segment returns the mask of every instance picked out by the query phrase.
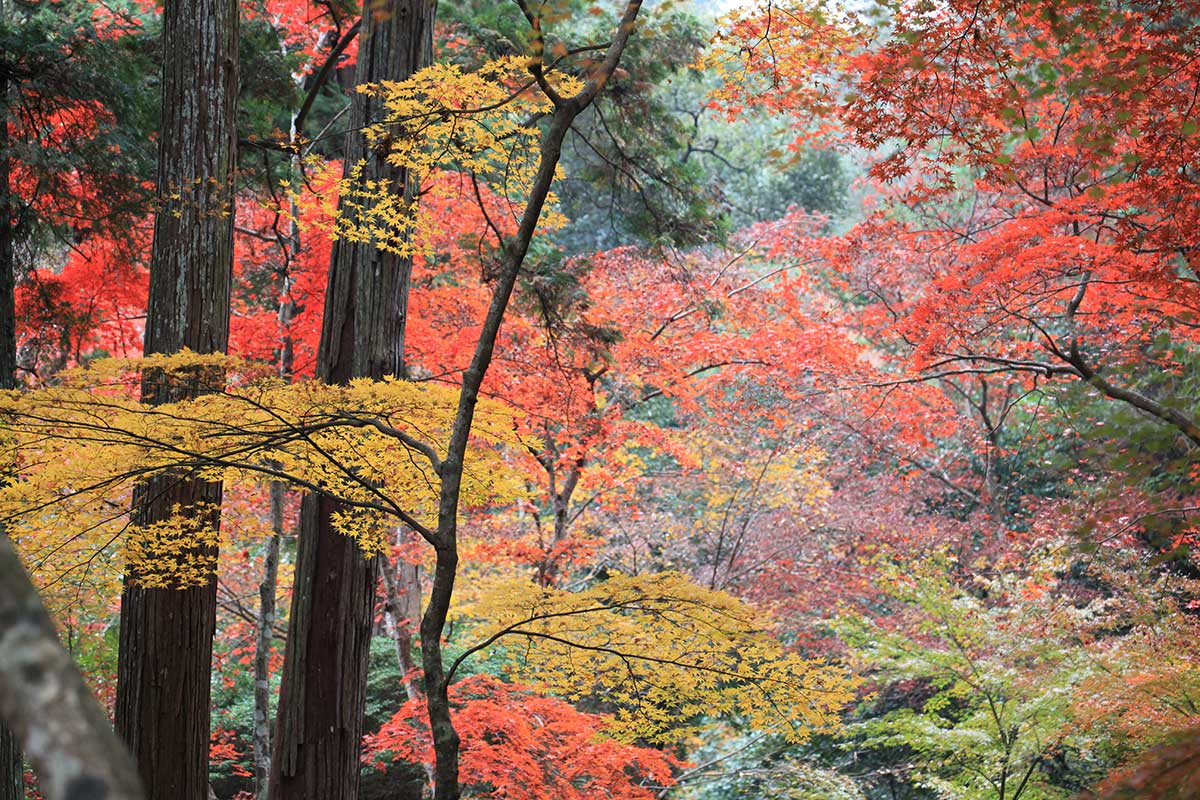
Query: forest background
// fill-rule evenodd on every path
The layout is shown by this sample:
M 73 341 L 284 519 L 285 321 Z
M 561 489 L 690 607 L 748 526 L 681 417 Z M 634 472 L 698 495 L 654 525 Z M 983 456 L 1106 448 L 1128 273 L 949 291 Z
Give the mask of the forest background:
M 25 746 L 31 770 L 2 730 L 3 797 L 67 797 L 98 780 L 111 797 L 714 798 L 1023 798 L 1200 796 L 1200 573 L 1198 569 L 1197 174 L 1200 11 L 1194 3 L 910 2 L 852 8 L 777 2 L 720 11 L 689 4 L 488 3 L 180 2 L 0 1 L 0 258 L 10 310 L 0 316 L 5 536 L 25 566 L 60 640 L 133 755 L 139 790 L 110 750 L 94 756 L 108 719 L 71 692 L 72 668 L 20 625 L 17 571 L 3 569 L 0 710 Z M 41 719 L 21 703 L 49 697 Z

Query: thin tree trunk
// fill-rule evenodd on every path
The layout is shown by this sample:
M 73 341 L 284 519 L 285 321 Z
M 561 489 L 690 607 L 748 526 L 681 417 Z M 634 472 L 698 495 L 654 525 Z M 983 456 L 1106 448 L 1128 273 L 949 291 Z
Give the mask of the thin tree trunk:
M 375 597 L 376 563 L 363 557 L 356 543 L 334 530 L 331 519 L 339 506 L 328 497 L 309 495 L 302 502 L 296 572 L 279 703 L 269 794 L 273 800 L 324 800 L 357 797 L 368 659 Z M 411 261 L 379 251 L 370 244 L 337 241 L 332 254 L 317 367 L 318 379 L 341 384 L 355 377 L 379 378 L 402 375 L 403 342 Z M 362 83 L 404 79 L 431 61 L 434 0 L 364 1 L 356 81 Z M 360 130 L 382 114 L 378 99 L 359 94 L 354 96 L 345 162 L 347 171 L 369 156 Z M 373 158 L 368 161 L 363 180 L 387 180 L 397 192 L 409 192 L 407 174 Z
M 454 423 L 441 468 L 437 531 L 433 536 L 436 559 L 430 595 L 421 621 L 420 632 L 428 714 L 435 756 L 434 800 L 456 800 L 460 797 L 459 770 L 460 738 L 451 719 L 448 689 L 453 675 L 447 673 L 441 642 L 452 599 L 458 564 L 457 522 L 465 456 L 481 385 L 491 363 L 499 330 L 555 177 L 565 137 L 579 114 L 588 107 L 611 77 L 636 26 L 642 0 L 628 0 L 602 61 L 590 72 L 583 89 L 573 97 L 560 97 L 545 80 L 538 62 L 530 65 L 531 73 L 554 102 L 555 109 L 542 140 L 537 171 L 516 233 L 503 242 L 501 267 L 471 362 L 463 375 Z M 540 21 L 527 4 L 521 3 L 535 37 L 540 37 Z
M 255 797 L 265 798 L 269 781 L 271 754 L 270 728 L 271 712 L 270 672 L 269 664 L 276 612 L 275 596 L 277 591 L 280 542 L 283 530 L 283 509 L 286 489 L 281 482 L 271 482 L 270 493 L 272 534 L 267 543 L 263 571 L 263 579 L 259 586 L 260 608 L 256 633 L 254 692 L 254 724 L 253 737 L 255 768 Z
M 555 175 L 563 142 L 573 120 L 591 100 L 581 103 L 577 97 L 565 101 L 557 107 L 543 141 L 537 175 L 517 234 L 504 244 L 502 266 L 470 365 L 464 373 L 454 425 L 442 467 L 435 549 L 435 568 L 429 599 L 419 626 L 429 719 L 435 757 L 434 800 L 458 800 L 460 794 L 458 754 L 461 740 L 452 722 L 448 692 L 451 675 L 447 674 L 441 641 L 453 595 L 458 564 L 457 521 L 464 461 L 480 387 L 491 361 L 498 332 Z M 616 40 L 618 55 L 634 24 L 630 18 L 628 30 Z M 633 18 L 640 3 L 631 2 Z
M 274 639 L 280 544 L 284 529 L 284 506 L 287 485 L 277 480 L 270 485 L 270 501 L 272 534 L 267 543 L 262 581 L 259 588 L 260 610 L 256 633 L 255 673 L 255 699 L 253 741 L 255 768 L 255 797 L 266 798 L 269 786 L 271 757 L 270 652 Z M 290 382 L 294 365 L 294 343 L 290 328 L 295 315 L 295 304 L 291 297 L 291 268 L 300 250 L 301 242 L 298 222 L 299 209 L 294 199 L 290 203 L 290 220 L 287 240 L 279 243 L 283 256 L 283 284 L 279 309 L 280 343 L 277 360 L 279 377 Z M 298 151 L 291 158 L 291 178 L 299 174 L 300 156 Z M 292 116 L 290 136 L 293 146 L 297 145 L 297 113 Z
M 238 6 L 235 0 L 166 0 L 163 15 L 162 121 L 159 141 L 158 186 L 160 205 L 155 222 L 145 340 L 145 353 L 174 353 L 186 347 L 201 353 L 222 352 L 227 348 L 232 257 L 236 98 L 238 87 Z M 150 800 L 207 800 L 211 659 L 215 622 L 215 574 L 202 586 L 151 589 L 140 586 L 138 565 L 130 564 L 122 597 L 115 728 L 132 750 Z M 171 517 L 173 511 L 203 517 L 205 526 L 217 529 L 221 485 L 175 473 L 150 480 L 136 492 L 133 522 L 140 527 Z M 204 390 L 203 375 L 185 384 L 148 374 L 143 381 L 143 399 L 151 404 L 177 400 Z M 197 553 L 216 560 L 216 543 Z
M 402 558 L 394 565 L 389 558 L 383 556 L 380 560 L 380 571 L 384 596 L 384 627 L 394 645 L 407 699 L 411 702 L 420 700 L 423 696 L 414 677 L 416 663 L 413 657 L 413 640 L 416 622 L 420 617 L 421 583 L 419 565 L 410 563 Z M 423 762 L 421 766 L 426 774 L 427 785 L 432 787 L 434 779 L 433 765 Z M 405 531 L 399 530 L 397 536 L 401 540 Z
M 16 271 L 12 207 L 10 191 L 10 142 L 8 129 L 9 83 L 7 76 L 0 74 L 0 389 L 15 389 L 16 359 L 15 307 L 14 295 Z M 0 722 L 0 800 L 24 800 L 23 761 L 16 735 L 5 725 Z M 0 0 L 0 23 L 4 23 L 7 10 L 4 3 Z
M 420 614 L 421 583 L 419 565 L 409 563 L 402 559 L 394 567 L 389 559 L 381 559 L 381 573 L 384 595 L 384 625 L 389 637 L 393 640 L 407 698 L 411 700 L 419 699 L 421 694 L 412 675 L 416 667 L 412 651 L 413 637 L 415 630 L 414 624 Z
M 11 181 L 11 146 L 8 128 L 8 116 L 10 88 L 8 79 L 0 69 L 0 388 L 16 388 L 15 378 L 17 369 L 16 355 L 15 306 L 14 296 L 16 275 L 16 264 L 14 218 L 16 210 L 13 202 Z M 0 23 L 4 8 L 3 0 L 0 0 Z

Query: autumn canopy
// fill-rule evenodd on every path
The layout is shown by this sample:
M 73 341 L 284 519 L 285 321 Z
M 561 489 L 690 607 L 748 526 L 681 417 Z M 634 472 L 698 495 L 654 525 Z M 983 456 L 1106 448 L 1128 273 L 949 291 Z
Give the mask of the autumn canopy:
M 287 800 L 622 798 L 626 800 L 1036 800 L 1200 797 L 1200 17 L 1200 3 L 1019 0 L 877 2 L 435 2 L 427 0 L 0 0 L 0 799 Z

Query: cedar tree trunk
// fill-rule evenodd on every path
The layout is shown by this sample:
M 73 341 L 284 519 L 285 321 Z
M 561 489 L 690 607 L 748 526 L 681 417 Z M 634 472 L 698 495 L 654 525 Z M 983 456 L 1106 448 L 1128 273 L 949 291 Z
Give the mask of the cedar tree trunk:
M 9 82 L 6 76 L 0 74 L 0 388 L 8 389 L 15 388 L 16 353 L 14 288 L 15 282 L 15 258 L 10 200 L 10 149 L 8 129 Z M 0 800 L 24 800 L 23 762 L 16 736 L 0 721 Z
M 273 800 L 352 800 L 357 796 L 368 659 L 375 598 L 376 565 L 361 555 L 356 543 L 333 529 L 331 520 L 339 506 L 327 496 L 309 495 L 302 500 L 297 562 L 277 718 L 269 797 Z M 411 260 L 381 252 L 369 243 L 334 242 L 317 365 L 318 379 L 341 384 L 355 377 L 379 378 L 402 375 L 403 341 Z M 432 30 L 436 7 L 434 0 L 364 1 L 356 83 L 402 80 L 429 63 L 432 53 Z M 397 192 L 409 192 L 407 174 L 383 163 L 367 151 L 360 129 L 382 115 L 378 99 L 355 94 L 344 162 L 347 170 L 365 159 L 364 180 L 388 180 Z
M 186 347 L 201 353 L 221 352 L 227 348 L 232 257 L 236 98 L 238 89 L 238 5 L 236 0 L 166 0 L 163 13 L 162 117 L 159 144 L 158 177 L 159 208 L 155 223 L 144 348 L 146 353 L 174 353 Z M 131 749 L 150 800 L 207 800 L 212 640 L 215 628 L 215 574 L 204 585 L 181 588 L 144 588 L 138 584 L 138 565 L 130 564 L 122 597 L 115 728 Z M 206 526 L 217 528 L 222 487 L 176 473 L 149 480 L 135 495 L 133 522 L 143 526 L 169 517 L 174 506 L 185 515 L 204 517 Z M 143 399 L 151 404 L 181 399 L 203 390 L 202 380 L 169 382 L 161 375 L 147 374 L 143 380 Z M 201 554 L 216 559 L 215 543 Z

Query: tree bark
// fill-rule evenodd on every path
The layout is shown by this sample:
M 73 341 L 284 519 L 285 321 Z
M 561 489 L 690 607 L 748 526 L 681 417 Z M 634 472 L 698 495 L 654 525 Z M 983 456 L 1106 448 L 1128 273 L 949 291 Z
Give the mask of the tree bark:
M 238 89 L 238 6 L 235 0 L 166 0 L 163 15 L 162 119 L 159 144 L 158 187 L 160 206 L 156 214 L 144 348 L 146 353 L 174 353 L 186 347 L 201 353 L 221 352 L 227 348 L 233 238 L 236 97 Z M 211 659 L 215 622 L 215 575 L 202 586 L 148 589 L 139 585 L 138 565 L 129 565 L 122 597 L 115 728 L 132 750 L 150 800 L 207 800 Z M 176 473 L 150 480 L 136 493 L 134 525 L 146 525 L 169 517 L 174 509 L 205 517 L 205 524 L 215 529 L 219 521 L 220 485 Z M 184 383 L 149 374 L 143 381 L 143 399 L 151 404 L 176 400 L 204 390 L 202 378 Z M 215 543 L 201 554 L 216 559 Z
M 271 726 L 270 653 L 274 638 L 280 545 L 284 529 L 284 504 L 287 488 L 285 483 L 275 480 L 270 487 L 270 510 L 272 531 L 264 558 L 263 579 L 259 586 L 260 608 L 256 633 L 255 672 L 255 697 L 253 743 L 255 767 L 255 798 L 267 798 L 271 767 Z M 280 336 L 277 362 L 280 379 L 291 382 L 294 366 L 294 341 L 290 330 L 297 309 L 291 295 L 291 267 L 300 250 L 301 240 L 298 223 L 299 207 L 293 198 L 289 209 L 291 218 L 286 239 L 281 237 L 278 243 L 283 255 L 282 280 L 283 284 L 278 313 Z M 297 150 L 291 158 L 290 178 L 294 180 L 300 174 L 300 156 Z M 290 139 L 293 146 L 297 146 L 299 113 L 292 116 Z
M 412 674 L 416 667 L 412 649 L 415 621 L 419 618 L 421 591 L 420 566 L 399 558 L 394 565 L 390 559 L 380 559 L 384 606 L 384 626 L 395 647 L 399 668 L 403 676 L 403 682 L 407 698 L 411 701 L 419 699 L 421 694 Z
M 15 312 L 15 258 L 14 237 L 10 199 L 10 146 L 8 128 L 9 82 L 6 76 L 0 74 L 0 388 L 9 389 L 15 388 L 16 357 Z M 23 761 L 16 737 L 4 724 L 0 722 L 0 800 L 23 800 Z M 0 22 L 3 22 L 4 5 L 0 2 Z
M 0 800 L 24 800 L 23 758 L 16 735 L 5 724 L 0 724 Z
M 376 563 L 363 557 L 356 543 L 334 530 L 331 519 L 339 506 L 326 496 L 308 496 L 303 500 L 293 599 L 279 702 L 269 795 L 273 800 L 322 800 L 357 797 L 366 681 L 375 596 Z M 411 260 L 381 252 L 369 243 L 334 242 L 317 364 L 318 379 L 342 384 L 356 377 L 379 378 L 403 375 L 403 344 Z M 403 80 L 431 61 L 435 0 L 387 0 L 382 3 L 364 2 L 356 83 Z M 360 130 L 382 115 L 378 99 L 357 93 L 353 100 L 345 163 L 347 171 L 365 159 L 363 180 L 388 181 L 396 192 L 410 192 L 408 174 L 370 156 Z
M 254 665 L 254 721 L 253 738 L 255 769 L 255 796 L 265 798 L 269 781 L 271 756 L 270 725 L 270 652 L 273 641 L 276 612 L 275 596 L 277 591 L 280 542 L 283 531 L 283 507 L 286 487 L 280 482 L 271 482 L 270 493 L 272 534 L 267 543 L 263 571 L 263 579 L 259 586 L 260 606 L 256 632 L 256 645 Z
M 89 691 L 71 657 L 60 644 L 52 624 L 7 537 L 0 535 L 0 715 L 9 723 L 22 742 L 39 779 L 40 788 L 47 800 L 79 800 L 83 798 L 103 798 L 107 800 L 140 800 L 143 796 L 135 769 L 126 751 L 110 728 L 106 716 Z

